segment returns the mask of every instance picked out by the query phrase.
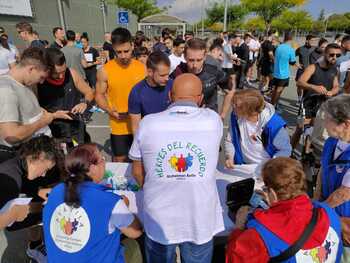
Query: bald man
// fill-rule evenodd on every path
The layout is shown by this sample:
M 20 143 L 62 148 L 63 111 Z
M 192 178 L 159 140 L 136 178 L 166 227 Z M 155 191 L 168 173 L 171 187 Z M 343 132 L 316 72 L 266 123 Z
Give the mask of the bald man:
M 183 74 L 175 79 L 170 96 L 172 103 L 168 109 L 162 112 L 145 116 L 141 121 L 129 153 L 129 158 L 133 160 L 133 174 L 139 185 L 143 187 L 144 195 L 143 206 L 144 216 L 143 221 L 146 234 L 145 245 L 147 262 L 158 263 L 173 263 L 175 259 L 175 250 L 178 245 L 183 256 L 182 262 L 196 262 L 207 263 L 211 262 L 213 247 L 213 237 L 224 229 L 222 213 L 216 186 L 215 173 L 218 160 L 220 143 L 223 131 L 223 126 L 220 116 L 211 109 L 199 107 L 203 98 L 201 80 L 193 74 Z

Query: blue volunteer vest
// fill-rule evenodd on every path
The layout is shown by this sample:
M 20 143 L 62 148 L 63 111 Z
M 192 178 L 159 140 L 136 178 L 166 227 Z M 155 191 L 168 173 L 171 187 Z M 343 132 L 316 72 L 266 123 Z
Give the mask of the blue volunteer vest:
M 334 138 L 330 137 L 326 141 L 324 146 L 321 160 L 322 170 L 322 196 L 324 200 L 328 198 L 334 191 L 342 185 L 342 181 L 344 176 L 350 167 L 350 146 L 335 160 L 333 160 L 336 147 L 338 140 Z M 350 217 L 350 201 L 349 201 L 342 204 L 335 208 L 335 209 L 339 216 L 343 217 Z
M 271 118 L 268 122 L 263 128 L 262 135 L 261 134 L 263 144 L 265 151 L 269 154 L 271 158 L 275 155 L 278 150 L 273 144 L 274 139 L 280 130 L 282 128 L 286 126 L 286 122 L 278 114 L 274 113 Z M 236 115 L 232 111 L 231 118 L 231 132 L 232 142 L 235 149 L 234 164 L 244 164 L 243 154 L 241 148 L 241 139 L 240 132 Z
M 318 262 L 333 262 L 337 263 L 340 262 L 343 248 L 342 246 L 341 231 L 341 225 L 340 220 L 338 216 L 333 209 L 324 203 L 317 202 L 313 202 L 314 207 L 321 208 L 325 209 L 329 219 L 330 223 L 330 227 L 335 231 L 337 238 L 339 241 L 338 245 L 333 242 L 326 239 L 329 237 L 328 233 L 323 245 L 319 247 L 304 251 L 298 255 L 298 253 L 293 257 L 283 262 L 287 263 Z M 279 255 L 291 246 L 285 242 L 259 222 L 253 218 L 247 222 L 247 228 L 251 228 L 257 231 L 264 242 L 266 248 L 269 254 L 270 258 L 274 257 Z M 330 259 L 326 261 L 327 258 L 331 256 L 332 250 L 332 245 L 338 249 L 336 255 L 334 252 L 335 261 Z
M 53 263 L 70 263 L 74 263 L 78 262 L 83 263 L 124 263 L 123 248 L 120 243 L 120 232 L 117 228 L 112 234 L 108 234 L 108 227 L 111 213 L 115 205 L 121 199 L 118 195 L 107 192 L 107 187 L 90 182 L 84 182 L 79 188 L 81 207 L 73 210 L 64 203 L 64 184 L 60 184 L 55 187 L 50 194 L 48 202 L 45 206 L 43 215 L 45 242 L 48 256 L 48 262 Z

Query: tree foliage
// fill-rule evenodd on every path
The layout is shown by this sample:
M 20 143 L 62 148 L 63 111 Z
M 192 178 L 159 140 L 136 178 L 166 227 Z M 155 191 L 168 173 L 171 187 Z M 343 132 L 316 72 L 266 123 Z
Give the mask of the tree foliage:
M 328 20 L 328 25 L 327 29 L 335 31 L 342 31 L 350 28 L 350 14 L 348 13 L 344 14 L 335 14 L 329 17 Z
M 142 19 L 148 16 L 161 13 L 165 11 L 167 7 L 160 9 L 162 8 L 157 7 L 157 2 L 154 0 L 109 0 L 108 2 L 116 5 L 119 7 L 124 8 L 130 11 L 135 15 L 137 16 L 137 20 L 138 22 Z
M 272 27 L 282 31 L 285 30 L 291 30 L 295 31 L 298 30 L 307 31 L 311 31 L 313 26 L 313 21 L 312 17 L 307 11 L 301 10 L 292 11 L 290 10 L 285 10 L 279 17 L 275 18 L 272 22 Z
M 265 23 L 267 31 L 268 29 L 269 31 L 272 20 L 280 16 L 283 12 L 289 8 L 290 8 L 304 4 L 307 0 L 241 0 L 241 4 L 251 11 L 262 17 Z
M 263 18 L 259 16 L 258 16 L 251 18 L 247 20 L 244 24 L 244 29 L 248 30 L 249 31 L 262 31 L 266 30 L 266 26 Z
M 243 18 L 247 15 L 248 11 L 249 10 L 245 9 L 242 5 L 230 5 L 229 7 L 228 5 L 228 10 L 227 15 L 229 23 L 229 27 L 235 25 L 236 26 L 241 24 L 243 20 Z M 223 3 L 215 2 L 210 8 L 206 9 L 206 11 L 208 23 L 212 25 L 216 23 L 223 23 L 224 21 L 224 10 L 225 8 Z

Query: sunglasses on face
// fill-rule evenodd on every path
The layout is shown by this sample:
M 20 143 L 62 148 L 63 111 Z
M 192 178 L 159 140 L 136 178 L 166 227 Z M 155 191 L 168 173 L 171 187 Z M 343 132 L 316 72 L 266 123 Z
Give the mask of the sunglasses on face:
M 338 58 L 342 55 L 339 53 L 332 53 L 328 55 L 330 56 L 328 57 L 334 57 Z

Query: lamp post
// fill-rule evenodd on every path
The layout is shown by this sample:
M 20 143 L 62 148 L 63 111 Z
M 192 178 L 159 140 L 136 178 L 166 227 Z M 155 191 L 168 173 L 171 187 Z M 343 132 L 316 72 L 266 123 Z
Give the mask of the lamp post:
M 224 0 L 225 2 L 224 7 L 225 5 L 224 14 L 224 23 L 223 30 L 224 32 L 227 31 L 227 14 L 228 4 L 228 0 Z
M 330 13 L 326 15 L 325 18 L 326 18 L 325 23 L 325 30 L 324 34 L 326 35 L 328 24 L 328 23 L 330 16 L 331 16 L 335 13 Z

